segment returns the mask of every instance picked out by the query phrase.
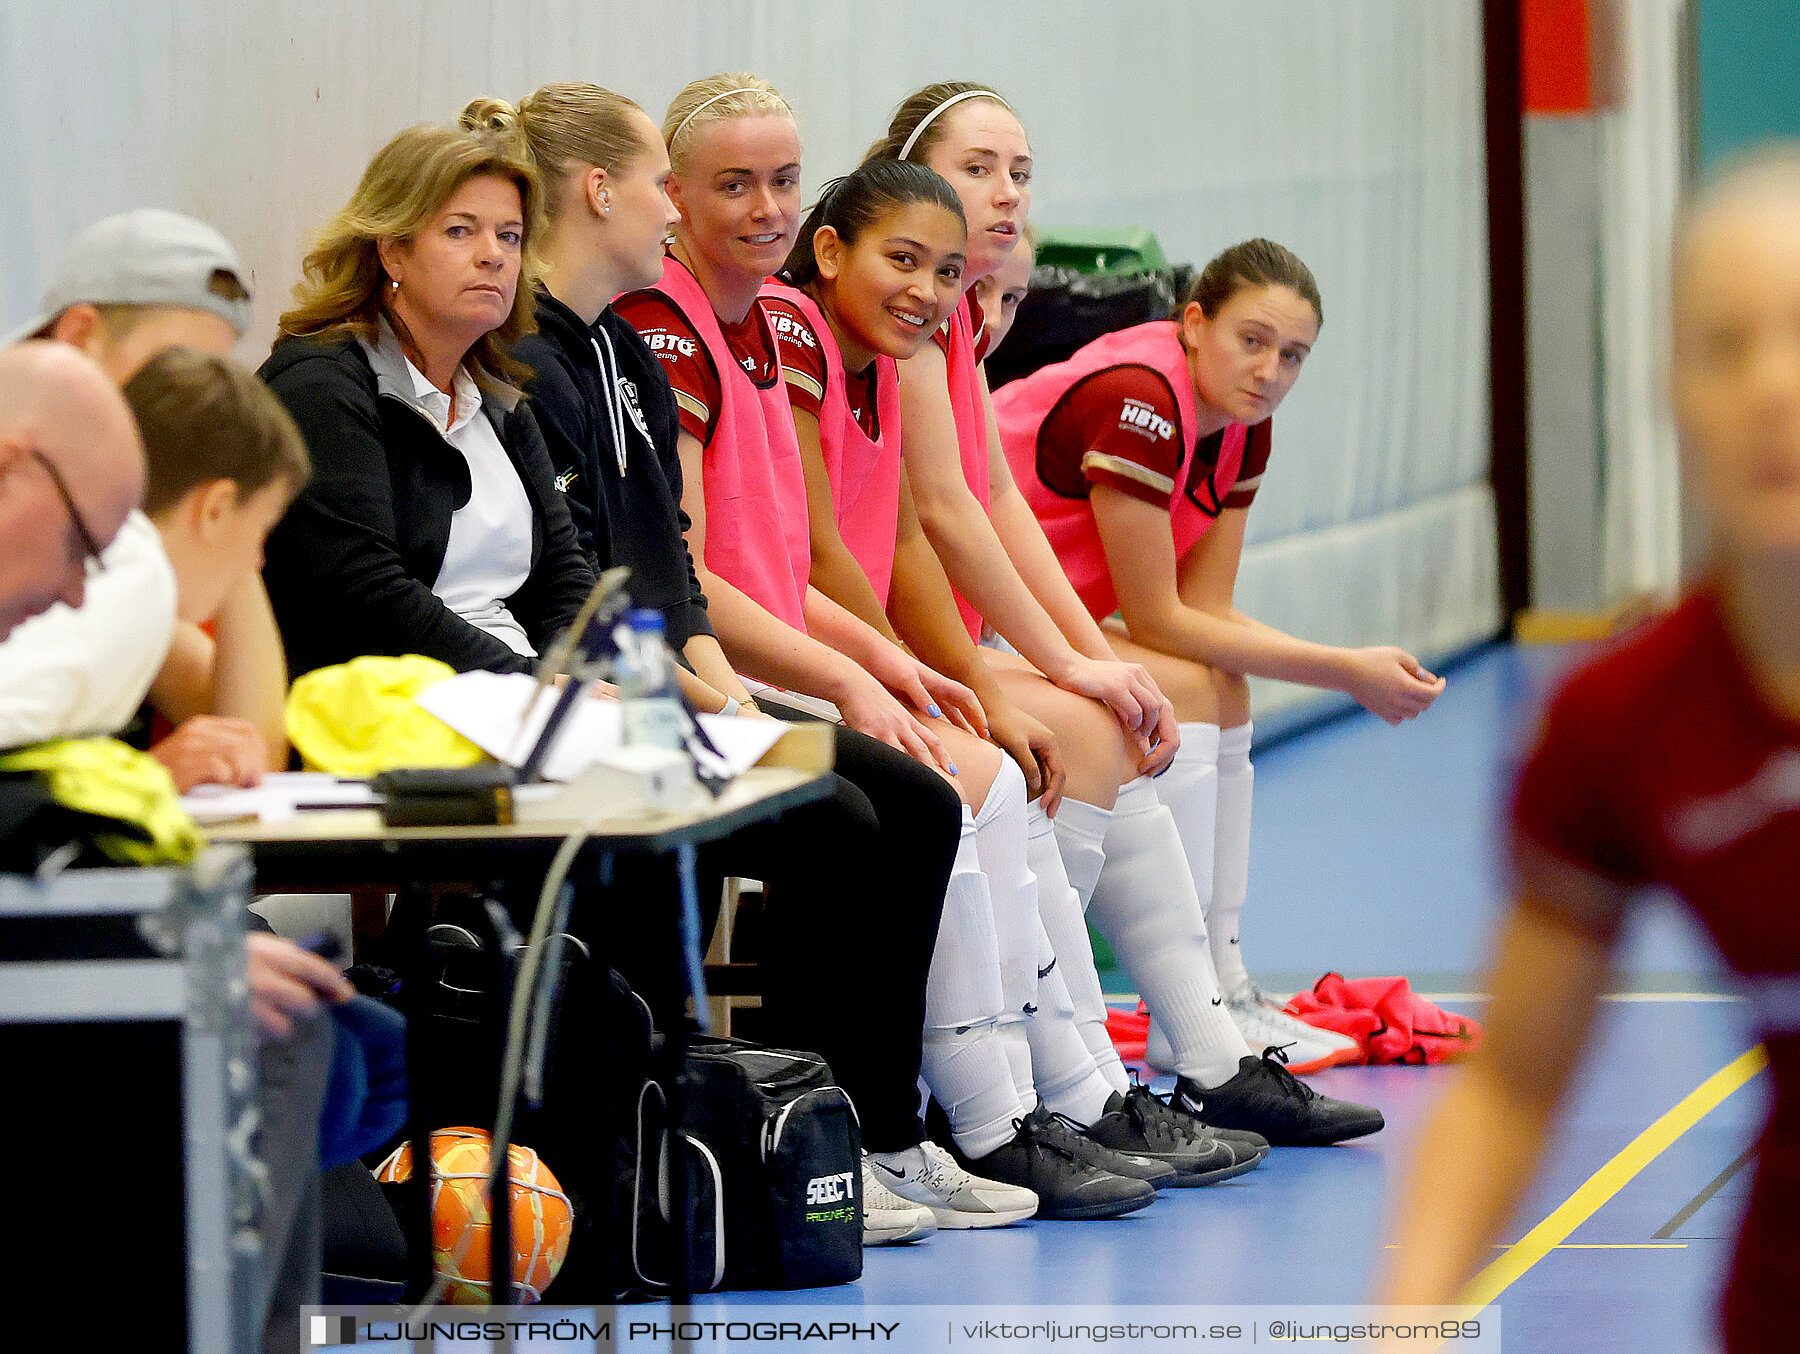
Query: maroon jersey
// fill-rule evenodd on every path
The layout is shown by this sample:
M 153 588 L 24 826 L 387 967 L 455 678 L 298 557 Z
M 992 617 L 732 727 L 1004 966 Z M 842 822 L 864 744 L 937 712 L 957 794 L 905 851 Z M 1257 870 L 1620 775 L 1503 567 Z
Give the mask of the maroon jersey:
M 1208 483 L 1223 441 L 1222 432 L 1200 440 L 1181 485 L 1177 483 L 1185 454 L 1175 393 L 1164 374 L 1146 365 L 1125 363 L 1081 378 L 1060 397 L 1040 428 L 1035 444 L 1037 471 L 1045 484 L 1066 498 L 1086 498 L 1091 484 L 1109 486 L 1166 511 L 1176 493 L 1203 494 L 1217 491 Z M 1249 508 L 1266 470 L 1271 446 L 1271 421 L 1266 419 L 1250 427 L 1239 468 L 1221 503 L 1222 508 Z
M 819 418 L 828 378 L 826 357 L 809 321 L 793 303 L 779 297 L 762 297 L 779 352 L 783 376 L 789 387 L 790 405 Z M 860 373 L 844 373 L 845 395 L 852 416 L 869 438 L 880 438 L 875 375 L 878 364 L 873 362 Z
M 677 401 L 681 428 L 707 447 L 717 426 L 720 403 L 720 378 L 700 339 L 681 312 L 654 289 L 621 296 L 612 308 L 638 331 L 662 365 Z M 735 325 L 719 324 L 731 352 L 759 387 L 766 387 L 776 378 L 780 361 L 755 305 L 745 320 Z
M 1565 872 L 1572 868 L 1619 886 L 1666 884 L 1684 900 L 1742 979 L 1769 1056 L 1775 1097 L 1763 1134 L 1758 1171 L 1725 1299 L 1726 1342 L 1734 1352 L 1793 1348 L 1792 1294 L 1800 1290 L 1800 911 L 1794 889 L 1800 870 L 1800 725 L 1774 710 L 1758 691 L 1724 625 L 1716 592 L 1709 587 L 1573 674 L 1551 702 L 1517 784 L 1513 806 L 1514 854 L 1524 898 L 1605 941 L 1616 935 L 1624 907 L 1609 904 L 1598 913 L 1573 903 Z

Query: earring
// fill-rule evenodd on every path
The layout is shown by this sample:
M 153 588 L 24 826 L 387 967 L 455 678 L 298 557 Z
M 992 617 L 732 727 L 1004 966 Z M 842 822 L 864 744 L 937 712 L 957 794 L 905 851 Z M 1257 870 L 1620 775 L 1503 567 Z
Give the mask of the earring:
M 400 286 L 400 281 L 397 279 L 390 278 L 390 287 L 391 291 L 397 292 Z

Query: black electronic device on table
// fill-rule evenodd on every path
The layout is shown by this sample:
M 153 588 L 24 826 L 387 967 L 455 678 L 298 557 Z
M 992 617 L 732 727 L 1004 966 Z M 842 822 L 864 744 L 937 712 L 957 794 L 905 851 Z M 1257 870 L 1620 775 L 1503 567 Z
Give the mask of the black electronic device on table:
M 520 718 L 523 728 L 543 691 L 560 676 L 568 676 L 544 725 L 525 760 L 517 767 L 493 763 L 457 768 L 399 768 L 372 777 L 370 787 L 382 796 L 381 815 L 386 826 L 506 825 L 514 821 L 514 786 L 539 782 L 544 763 L 591 680 L 579 674 L 611 650 L 611 625 L 632 600 L 623 588 L 631 570 L 620 566 L 602 573 L 568 629 L 544 656 L 539 666 L 537 685 Z

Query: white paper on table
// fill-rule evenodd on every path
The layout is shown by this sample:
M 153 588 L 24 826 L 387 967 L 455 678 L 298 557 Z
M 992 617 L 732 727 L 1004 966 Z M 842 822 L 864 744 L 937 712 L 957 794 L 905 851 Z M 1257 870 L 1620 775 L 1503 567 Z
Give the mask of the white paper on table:
M 303 808 L 371 807 L 380 800 L 363 780 L 343 780 L 329 774 L 309 772 L 287 773 L 266 774 L 259 785 L 249 788 L 208 785 L 197 786 L 181 799 L 182 807 L 200 823 L 252 818 L 271 823 L 292 817 Z
M 433 685 L 415 698 L 420 706 L 498 760 L 517 767 L 528 758 L 561 692 L 553 687 L 539 694 L 527 718 L 523 717 L 537 682 L 529 675 L 471 671 Z M 567 781 L 580 775 L 621 745 L 620 704 L 616 700 L 588 697 L 578 700 L 544 762 L 543 773 L 548 780 Z M 734 777 L 761 758 L 787 728 L 778 722 L 700 715 L 699 723 L 724 755 L 722 762 L 702 752 L 704 767 L 714 773 Z
M 705 770 L 730 778 L 740 774 L 761 759 L 789 728 L 787 724 L 773 720 L 699 714 L 696 721 L 723 755 L 723 760 L 714 758 L 702 748 L 697 754 Z

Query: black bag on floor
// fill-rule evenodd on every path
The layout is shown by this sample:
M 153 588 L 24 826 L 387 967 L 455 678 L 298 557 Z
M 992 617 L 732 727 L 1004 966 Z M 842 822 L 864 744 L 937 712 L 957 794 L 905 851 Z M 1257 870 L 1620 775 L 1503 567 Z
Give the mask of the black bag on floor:
M 632 1265 L 633 1199 L 638 1172 L 636 1137 L 640 1090 L 650 1080 L 654 1033 L 649 1008 L 621 975 L 590 961 L 586 945 L 572 934 L 550 938 L 553 988 L 543 1105 L 519 1105 L 512 1141 L 536 1149 L 571 1199 L 575 1218 L 567 1259 L 544 1295 L 547 1302 L 586 1305 L 647 1297 Z M 487 1127 L 494 1114 L 506 1013 L 523 939 L 492 899 L 450 899 L 425 934 L 426 968 L 420 982 L 364 965 L 350 975 L 360 989 L 412 1011 L 431 1031 L 428 1068 L 433 1119 L 441 1126 L 463 1123 Z M 404 1186 L 379 1186 L 397 1212 L 404 1204 Z M 410 1245 L 423 1234 L 416 1222 L 404 1231 Z M 327 1236 L 328 1262 L 336 1250 Z
M 692 1247 L 690 1281 L 695 1291 L 728 1288 L 797 1289 L 855 1281 L 861 1274 L 860 1128 L 853 1105 L 822 1058 L 808 1052 L 764 1048 L 741 1040 L 696 1036 L 687 1052 L 683 1115 Z M 652 1085 L 645 1088 L 640 1112 L 638 1214 L 634 1245 L 640 1279 L 658 1286 L 667 1286 L 669 1195 L 666 1119 L 659 1091 Z

